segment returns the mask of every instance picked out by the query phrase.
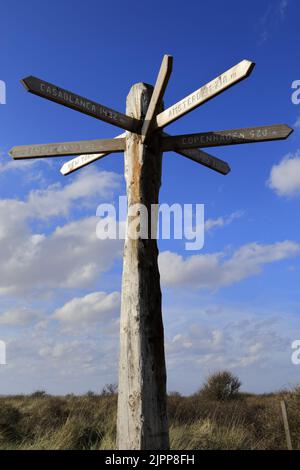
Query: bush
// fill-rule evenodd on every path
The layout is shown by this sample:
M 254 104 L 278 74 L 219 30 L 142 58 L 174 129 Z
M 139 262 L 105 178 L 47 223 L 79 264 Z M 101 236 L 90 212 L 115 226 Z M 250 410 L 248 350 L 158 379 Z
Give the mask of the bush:
M 46 391 L 42 390 L 38 390 L 34 392 L 31 395 L 32 398 L 43 398 L 47 397 L 47 395 Z
M 204 396 L 209 399 L 219 401 L 223 401 L 237 398 L 239 394 L 239 390 L 241 386 L 241 383 L 238 377 L 233 375 L 230 371 L 221 371 L 213 374 L 209 377 L 200 392 Z

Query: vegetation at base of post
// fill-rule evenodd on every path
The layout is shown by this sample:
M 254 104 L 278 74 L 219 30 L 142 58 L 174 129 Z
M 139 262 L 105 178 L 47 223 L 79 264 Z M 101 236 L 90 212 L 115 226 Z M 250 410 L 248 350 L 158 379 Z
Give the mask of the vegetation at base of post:
M 182 396 L 177 392 L 168 393 L 168 407 L 171 448 L 178 450 L 213 449 L 286 449 L 286 442 L 280 407 L 280 402 L 283 398 L 286 403 L 293 448 L 300 449 L 300 387 L 268 394 L 253 394 L 240 392 L 240 380 L 226 370 L 212 374 L 196 393 L 188 397 Z M 116 435 L 117 385 L 107 384 L 100 393 L 88 392 L 84 395 L 52 396 L 41 390 L 35 392 L 30 395 L 10 396 L 0 396 L 0 449 L 114 449 Z

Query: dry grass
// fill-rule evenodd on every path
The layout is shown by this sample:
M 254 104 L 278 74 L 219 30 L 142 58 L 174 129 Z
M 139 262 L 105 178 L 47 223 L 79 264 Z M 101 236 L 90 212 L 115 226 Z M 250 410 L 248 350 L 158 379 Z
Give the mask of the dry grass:
M 233 400 L 223 401 L 210 400 L 202 392 L 190 397 L 170 396 L 168 400 L 171 448 L 176 450 L 213 449 L 286 449 L 285 437 L 280 410 L 280 401 L 283 397 L 286 401 L 294 449 L 300 449 L 300 388 L 293 391 L 285 391 L 269 395 L 257 395 L 241 394 Z M 97 395 L 54 397 L 41 394 L 36 394 L 32 396 L 0 397 L 0 449 L 115 449 L 116 427 L 116 409 L 117 399 L 116 395 Z

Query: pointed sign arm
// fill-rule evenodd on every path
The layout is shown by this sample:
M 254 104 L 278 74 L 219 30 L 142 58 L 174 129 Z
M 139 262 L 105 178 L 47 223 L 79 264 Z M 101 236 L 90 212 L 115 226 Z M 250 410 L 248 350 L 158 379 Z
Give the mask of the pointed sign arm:
M 57 103 L 114 125 L 131 132 L 141 133 L 142 121 L 131 117 L 102 105 L 93 101 L 87 99 L 36 77 L 30 76 L 21 80 L 21 82 L 29 92 Z
M 86 141 L 66 142 L 61 143 L 41 144 L 28 145 L 16 146 L 11 149 L 9 153 L 12 158 L 16 160 L 20 159 L 37 158 L 60 156 L 66 156 L 87 153 L 94 154 L 92 153 L 107 152 L 121 152 L 125 150 L 125 141 L 124 137 L 119 139 L 102 139 Z
M 156 120 L 156 128 L 162 128 L 178 119 L 182 116 L 211 99 L 230 87 L 244 79 L 250 75 L 255 65 L 254 63 L 248 60 L 244 60 L 239 63 L 197 90 L 157 115 Z
M 223 175 L 226 175 L 230 173 L 231 169 L 228 163 L 203 151 L 199 149 L 182 149 L 180 150 L 176 150 L 176 154 L 177 153 L 183 156 L 219 173 Z
M 201 150 L 193 148 L 194 149 L 177 149 L 173 151 L 183 156 L 200 164 L 221 174 L 226 175 L 230 173 L 231 169 L 228 163 Z M 167 133 L 163 132 L 163 136 L 166 138 L 171 137 Z
M 154 124 L 155 124 L 155 120 L 157 109 L 162 99 L 170 77 L 172 71 L 173 59 L 172 55 L 164 55 L 151 98 L 142 128 L 141 135 L 142 133 L 142 143 L 146 140 L 152 129 Z
M 247 128 L 227 130 L 175 136 L 162 137 L 162 147 L 163 151 L 168 151 L 173 150 L 211 147 L 252 143 L 263 142 L 277 140 L 286 140 L 293 131 L 292 128 L 284 124 L 280 124 L 278 125 L 263 126 L 257 127 Z
M 74 158 L 70 160 L 63 165 L 60 170 L 61 174 L 65 176 L 72 173 L 77 170 L 86 166 L 93 162 L 98 160 L 110 154 L 112 152 L 102 152 L 104 153 L 90 154 L 84 154 Z M 127 133 L 123 133 L 115 137 L 115 139 L 125 138 Z

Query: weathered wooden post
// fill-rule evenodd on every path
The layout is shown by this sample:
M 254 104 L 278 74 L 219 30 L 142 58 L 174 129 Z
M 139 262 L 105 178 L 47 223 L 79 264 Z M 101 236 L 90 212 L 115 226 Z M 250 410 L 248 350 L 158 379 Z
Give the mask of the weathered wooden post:
M 285 400 L 281 400 L 281 408 L 282 416 L 284 427 L 286 439 L 287 447 L 288 450 L 293 450 L 292 444 L 290 431 L 288 418 L 286 405 Z
M 162 155 L 157 134 L 153 135 L 149 146 L 142 143 L 142 136 L 134 133 L 126 132 L 125 173 L 128 202 L 128 217 L 124 252 L 120 333 L 120 353 L 117 440 L 118 449 L 168 449 L 169 445 L 166 403 L 166 374 L 164 350 L 164 336 L 162 318 L 160 280 L 157 261 L 158 255 L 157 240 L 151 238 L 151 224 L 156 224 L 156 220 L 151 220 L 151 204 L 158 204 L 158 199 L 161 180 L 161 165 Z M 127 98 L 127 115 L 140 119 L 144 119 L 149 103 L 153 87 L 140 83 L 132 87 Z M 148 210 L 148 239 L 133 239 L 129 225 L 135 215 L 129 211 L 137 204 L 143 204 Z

